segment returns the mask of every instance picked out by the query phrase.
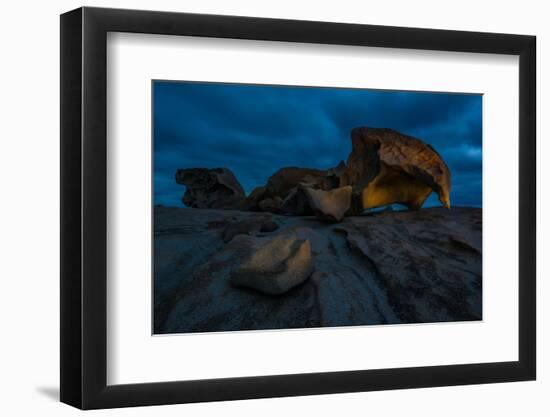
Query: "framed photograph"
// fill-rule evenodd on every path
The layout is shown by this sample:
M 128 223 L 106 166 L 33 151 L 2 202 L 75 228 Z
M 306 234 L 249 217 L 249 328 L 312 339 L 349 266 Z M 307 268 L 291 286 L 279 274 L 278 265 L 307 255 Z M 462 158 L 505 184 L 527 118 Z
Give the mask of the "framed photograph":
M 536 375 L 535 40 L 533 36 L 84 7 L 61 15 L 61 401 L 85 409 L 534 380 Z

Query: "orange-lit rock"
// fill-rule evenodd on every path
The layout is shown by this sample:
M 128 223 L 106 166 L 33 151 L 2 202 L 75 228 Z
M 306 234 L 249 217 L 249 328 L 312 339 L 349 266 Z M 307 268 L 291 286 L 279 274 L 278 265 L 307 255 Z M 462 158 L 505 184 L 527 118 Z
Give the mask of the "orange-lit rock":
M 352 129 L 352 151 L 348 158 L 347 170 L 342 180 L 342 185 L 352 185 L 355 193 L 360 194 L 362 205 L 364 209 L 396 203 L 403 204 L 412 209 L 417 209 L 421 207 L 431 192 L 435 191 L 444 207 L 450 208 L 450 197 L 451 177 L 449 169 L 441 157 L 432 147 L 413 137 L 405 135 L 391 129 L 382 129 L 362 127 Z
M 232 172 L 226 168 L 217 168 L 213 169 L 201 168 L 192 168 L 188 169 L 178 169 L 176 173 L 176 182 L 187 187 L 182 199 L 182 201 L 187 207 L 198 208 L 233 209 L 238 208 L 245 197 L 244 190 Z

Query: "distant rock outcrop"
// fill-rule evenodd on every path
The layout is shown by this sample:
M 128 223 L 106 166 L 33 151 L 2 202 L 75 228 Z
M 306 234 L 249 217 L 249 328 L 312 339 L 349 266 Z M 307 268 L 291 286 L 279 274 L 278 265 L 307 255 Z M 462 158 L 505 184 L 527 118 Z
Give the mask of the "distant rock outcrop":
M 341 221 L 344 215 L 351 216 L 361 214 L 364 210 L 393 204 L 402 204 L 411 209 L 420 209 L 432 191 L 436 192 L 443 206 L 450 209 L 450 197 L 451 177 L 449 169 L 439 154 L 429 145 L 416 138 L 402 134 L 394 130 L 364 127 L 358 127 L 351 131 L 352 149 L 346 164 L 343 160 L 338 166 L 325 170 L 296 167 L 283 167 L 270 176 L 265 186 L 256 187 L 246 198 L 242 188 L 233 174 L 226 167 L 212 170 L 196 168 L 178 171 L 176 178 L 177 182 L 188 186 L 183 201 L 187 206 L 197 208 L 225 208 L 297 215 L 317 215 L 324 220 Z
M 279 170 L 270 177 L 267 182 L 266 187 L 265 197 L 272 198 L 277 196 L 282 199 L 286 198 L 290 191 L 300 184 L 306 184 L 325 189 L 323 187 L 327 172 L 323 170 L 293 167 L 286 167 Z
M 233 174 L 229 169 L 225 168 L 205 169 L 207 168 L 193 168 L 189 169 L 178 169 L 176 175 L 176 182 L 187 187 L 186 191 L 183 196 L 182 201 L 186 206 L 194 208 L 235 209 L 241 204 L 245 197 L 245 193 L 241 185 Z

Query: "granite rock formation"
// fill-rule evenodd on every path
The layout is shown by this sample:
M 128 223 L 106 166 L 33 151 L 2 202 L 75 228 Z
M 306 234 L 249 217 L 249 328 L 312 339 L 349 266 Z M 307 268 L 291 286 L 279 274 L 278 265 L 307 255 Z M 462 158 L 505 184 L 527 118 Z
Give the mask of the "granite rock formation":
M 187 187 L 182 200 L 188 208 L 155 207 L 154 270 L 154 333 L 202 332 L 379 324 L 482 320 L 482 281 L 481 208 L 450 208 L 451 175 L 441 155 L 420 140 L 389 129 L 361 127 L 351 131 L 352 149 L 346 161 L 326 170 L 295 167 L 282 168 L 269 177 L 266 184 L 256 188 L 247 196 L 233 173 L 227 168 L 208 169 L 198 168 L 177 170 L 176 181 Z M 432 192 L 436 192 L 443 207 L 419 210 Z M 405 205 L 409 211 L 392 211 L 391 204 Z M 384 206 L 387 210 L 375 212 L 369 209 Z
M 430 146 L 415 138 L 400 133 L 391 129 L 378 129 L 363 127 L 352 129 L 352 148 L 343 182 L 354 187 L 354 191 L 360 194 L 363 209 L 371 208 L 396 203 L 405 205 L 411 209 L 419 209 L 433 190 L 437 193 L 440 201 L 444 207 L 450 208 L 450 189 L 451 181 L 449 169 L 438 153 Z
M 183 201 L 187 206 L 197 208 L 218 208 L 279 213 L 290 215 L 310 215 L 316 213 L 322 220 L 341 221 L 344 215 L 352 216 L 361 214 L 364 210 L 393 204 L 401 204 L 411 209 L 420 209 L 432 191 L 436 192 L 442 205 L 450 209 L 450 197 L 451 177 L 449 169 L 439 154 L 430 146 L 415 138 L 390 129 L 359 127 L 351 131 L 352 150 L 346 163 L 342 160 L 337 167 L 325 170 L 295 167 L 281 168 L 270 177 L 265 185 L 256 188 L 246 197 L 235 176 L 226 168 L 210 170 L 196 169 L 178 170 L 176 181 L 187 186 Z
M 225 168 L 205 169 L 207 168 L 192 168 L 188 169 L 178 169 L 176 173 L 176 183 L 186 186 L 186 190 L 183 196 L 182 201 L 186 206 L 194 208 L 235 209 L 241 205 L 245 197 L 245 193 L 241 185 L 233 174 L 229 169 Z
M 380 324 L 482 320 L 482 211 L 474 208 L 431 208 L 415 211 L 391 211 L 344 218 L 340 223 L 324 223 L 311 216 L 287 216 L 243 211 L 155 207 L 154 237 L 154 333 L 202 332 Z M 231 282 L 232 272 L 246 264 L 260 244 L 291 234 L 298 241 L 309 241 L 313 272 L 306 280 L 279 296 L 269 295 L 247 287 L 234 287 Z M 242 227 L 228 240 L 228 227 L 240 223 L 257 225 L 253 227 Z M 261 226 L 271 222 L 278 228 Z

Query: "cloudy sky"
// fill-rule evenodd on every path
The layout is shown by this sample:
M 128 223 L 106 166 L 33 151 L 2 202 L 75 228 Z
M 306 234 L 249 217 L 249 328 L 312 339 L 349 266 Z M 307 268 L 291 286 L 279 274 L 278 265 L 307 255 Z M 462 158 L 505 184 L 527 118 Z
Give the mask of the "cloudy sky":
M 312 167 L 324 169 L 336 166 L 340 160 L 346 160 L 351 150 L 350 132 L 352 128 L 362 126 L 391 128 L 421 139 L 435 148 L 447 163 L 452 175 L 451 204 L 462 206 L 482 206 L 482 96 L 478 95 L 371 90 L 184 82 L 155 81 L 153 85 L 154 203 L 170 206 L 183 206 L 180 200 L 186 187 L 176 184 L 174 177 L 177 168 L 205 167 L 209 168 L 226 167 L 232 170 L 247 192 L 257 186 L 265 184 L 269 176 L 281 167 L 290 166 Z M 432 194 L 426 205 L 439 205 L 436 197 Z

